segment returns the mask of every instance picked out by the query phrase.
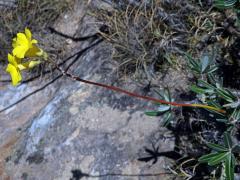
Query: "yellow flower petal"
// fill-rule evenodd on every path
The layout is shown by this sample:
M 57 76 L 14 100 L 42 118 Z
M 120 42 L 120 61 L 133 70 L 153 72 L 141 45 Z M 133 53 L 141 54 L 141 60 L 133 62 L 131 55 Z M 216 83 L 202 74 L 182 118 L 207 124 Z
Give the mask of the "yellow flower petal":
M 39 51 L 35 54 L 38 56 L 43 56 L 45 52 L 41 49 L 39 47 Z
M 43 51 L 43 55 L 42 55 L 44 60 L 47 60 L 48 58 L 48 54 L 47 53 Z
M 22 77 L 19 71 L 16 67 L 11 64 L 8 64 L 7 68 L 6 69 L 7 72 L 10 73 L 12 81 L 12 83 L 15 87 L 18 83 L 19 85 L 19 83 L 22 79 Z
M 24 45 L 28 46 L 29 41 L 28 40 L 25 34 L 23 33 L 18 33 L 17 36 L 17 45 Z
M 13 55 L 19 58 L 24 58 L 25 54 L 30 47 L 30 44 L 25 34 L 21 33 L 18 33 L 17 36 L 16 40 L 13 40 L 13 45 L 15 46 L 13 50 Z
M 33 44 L 37 44 L 39 42 L 35 39 L 34 39 L 30 42 Z
M 31 40 L 32 36 L 31 31 L 27 28 L 25 28 L 25 34 L 28 40 Z
M 13 38 L 12 46 L 14 49 L 17 45 L 17 38 Z
M 27 69 L 27 66 L 24 65 L 24 62 L 23 64 L 19 64 L 17 65 L 18 69 L 22 71 L 23 70 Z
M 30 69 L 40 64 L 42 62 L 38 60 L 39 61 L 31 61 L 23 63 L 18 65 L 18 67 L 20 70 L 29 69 Z
M 31 57 L 42 56 L 43 52 L 42 50 L 35 45 L 33 45 L 32 48 L 31 48 L 27 51 L 25 56 L 27 57 Z
M 43 56 L 43 51 L 35 45 L 39 42 L 35 39 L 32 39 L 32 35 L 31 31 L 27 28 L 25 28 L 25 32 L 23 33 L 18 33 L 16 38 L 14 38 L 12 43 L 13 49 L 12 54 L 13 52 L 13 55 L 20 59 L 27 57 L 30 57 Z M 21 63 L 20 61 L 18 64 Z
M 14 48 L 12 53 L 14 53 L 12 54 L 18 58 L 24 58 L 26 51 L 27 53 L 28 47 L 24 45 L 22 46 L 18 46 Z
M 40 64 L 42 62 L 40 61 L 30 61 L 29 66 L 29 68 L 32 68 Z
M 18 63 L 17 62 L 15 58 L 15 57 L 10 54 L 8 54 L 8 59 L 9 63 L 16 67 Z
M 16 67 L 18 63 L 19 65 L 21 63 L 21 59 L 17 58 L 18 57 L 13 56 L 10 54 L 8 54 L 8 59 L 9 63 L 10 63 Z

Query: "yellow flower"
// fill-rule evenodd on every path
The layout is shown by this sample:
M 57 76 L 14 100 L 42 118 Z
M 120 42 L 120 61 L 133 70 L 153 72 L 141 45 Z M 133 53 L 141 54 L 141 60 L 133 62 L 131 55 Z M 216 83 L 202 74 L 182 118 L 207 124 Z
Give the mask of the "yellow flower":
M 44 51 L 37 47 L 37 40 L 33 39 L 32 40 L 32 35 L 30 30 L 27 28 L 25 28 L 25 32 L 23 33 L 18 33 L 16 38 L 13 39 L 13 44 L 12 42 L 13 49 L 12 54 L 8 54 L 8 61 L 9 63 L 6 69 L 7 72 L 11 74 L 12 83 L 14 86 L 18 85 L 21 81 L 22 80 L 21 71 L 23 70 L 32 68 L 41 63 L 41 61 L 39 60 L 30 60 L 37 57 L 37 56 L 41 56 L 45 61 L 47 59 L 47 55 Z
M 12 42 L 13 50 L 12 54 L 18 58 L 31 57 L 41 56 L 43 55 L 43 51 L 39 48 L 36 45 L 38 40 L 32 39 L 32 35 L 30 30 L 27 28 L 25 28 L 25 33 L 18 33 L 16 38 L 13 39 L 13 44 Z
M 20 69 L 18 67 L 18 62 L 20 62 L 20 59 L 19 59 L 15 57 L 10 54 L 8 54 L 8 59 L 9 63 L 6 69 L 7 72 L 10 73 L 12 81 L 12 83 L 15 87 L 22 79 L 22 75 L 21 77 Z
M 7 72 L 10 73 L 12 81 L 12 84 L 15 86 L 19 84 L 22 79 L 21 72 L 21 70 L 29 69 L 32 68 L 37 65 L 41 63 L 42 62 L 38 60 L 36 61 L 30 61 L 22 63 L 20 59 L 16 57 L 11 55 L 12 54 L 8 54 L 8 59 L 9 63 L 6 69 Z

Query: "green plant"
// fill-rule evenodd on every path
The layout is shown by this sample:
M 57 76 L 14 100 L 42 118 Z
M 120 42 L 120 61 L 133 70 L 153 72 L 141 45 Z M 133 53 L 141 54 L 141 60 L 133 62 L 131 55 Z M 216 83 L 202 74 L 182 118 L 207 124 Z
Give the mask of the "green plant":
M 225 175 L 227 180 L 234 180 L 234 172 L 236 161 L 234 153 L 240 153 L 240 146 L 238 145 L 234 145 L 228 132 L 225 132 L 224 135 L 224 145 L 222 145 L 211 143 L 207 143 L 207 146 L 213 150 L 214 152 L 211 153 L 203 156 L 199 158 L 199 162 L 202 163 L 208 163 L 209 166 L 222 166 L 220 165 L 224 164 Z
M 240 12 L 240 1 L 238 0 L 215 0 L 214 2 L 214 6 L 221 10 L 227 9 L 231 9 L 236 13 L 236 17 L 237 17 L 235 25 L 239 28 L 240 24 L 239 14 Z
M 215 60 L 215 55 L 213 50 L 213 52 L 210 56 L 208 53 L 206 53 L 199 59 L 194 59 L 190 54 L 186 54 L 186 56 L 189 68 L 196 74 L 200 75 L 213 73 L 214 72 L 217 70 L 217 66 L 214 64 Z
M 196 93 L 197 97 L 201 102 L 206 103 L 211 106 L 218 107 L 223 107 L 226 109 L 226 113 L 220 113 L 215 111 L 211 111 L 211 113 L 218 122 L 225 123 L 227 130 L 224 134 L 224 146 L 219 144 L 207 143 L 208 147 L 215 151 L 210 154 L 204 155 L 198 160 L 203 163 L 208 163 L 209 166 L 216 166 L 221 169 L 223 167 L 225 174 L 227 180 L 231 180 L 234 179 L 234 170 L 236 162 L 235 158 L 235 154 L 240 152 L 238 145 L 233 145 L 231 138 L 235 133 L 234 129 L 236 129 L 238 124 L 240 120 L 240 103 L 238 94 L 234 90 L 223 87 L 222 80 L 218 78 L 217 74 L 215 74 L 217 67 L 216 65 L 212 65 L 205 60 L 200 61 L 196 62 L 192 59 L 188 60 L 191 70 L 196 74 L 202 74 L 200 79 L 198 75 L 198 80 L 196 84 L 191 86 L 191 90 Z M 208 71 L 202 71 L 206 69 Z M 209 68 L 202 68 L 207 67 Z M 224 166 L 221 165 L 224 164 Z
M 190 87 L 191 91 L 195 92 L 198 99 L 202 102 L 214 107 L 219 108 L 224 107 L 227 109 L 227 113 L 220 113 L 221 118 L 217 118 L 217 120 L 233 125 L 240 120 L 240 102 L 239 98 L 236 93 L 233 93 L 230 89 L 223 87 L 222 79 L 220 79 L 214 74 L 218 68 L 216 64 L 213 63 L 215 58 L 214 51 L 211 55 L 205 54 L 199 59 L 194 59 L 191 55 L 187 54 L 186 56 L 187 58 L 188 66 L 197 77 L 198 78 L 197 83 Z M 219 112 L 214 111 L 214 112 L 219 114 Z
M 163 120 L 162 122 L 163 126 L 167 126 L 174 118 L 174 113 L 171 112 L 176 108 L 169 104 L 164 105 L 159 103 L 157 103 L 158 107 L 159 108 L 155 111 L 151 111 L 145 112 L 146 115 L 151 116 L 159 116 L 163 115 Z M 162 99 L 169 102 L 174 102 L 174 99 L 172 98 L 171 97 L 169 89 L 165 89 L 161 92 L 155 91 L 159 96 Z
M 240 146 L 232 143 L 232 139 L 236 134 L 238 130 L 238 125 L 240 121 L 240 99 L 238 94 L 235 90 L 224 87 L 223 80 L 219 77 L 217 72 L 218 66 L 215 61 L 215 50 L 210 54 L 205 52 L 199 59 L 193 58 L 191 54 L 186 54 L 187 63 L 187 67 L 191 70 L 194 75 L 197 83 L 190 86 L 190 90 L 195 93 L 196 97 L 195 101 L 200 102 L 207 105 L 215 108 L 220 109 L 224 108 L 225 112 L 220 112 L 213 109 L 206 109 L 209 111 L 208 114 L 211 118 L 205 117 L 206 119 L 202 120 L 207 124 L 214 127 L 221 126 L 223 127 L 224 135 L 223 137 L 224 145 L 220 145 L 222 141 L 221 137 L 218 138 L 219 144 L 209 143 L 204 143 L 207 141 L 205 139 L 202 143 L 202 145 L 206 144 L 213 152 L 209 154 L 204 155 L 199 158 L 199 162 L 207 164 L 206 166 L 209 167 L 209 178 L 213 174 L 218 178 L 220 178 L 219 173 L 212 172 L 214 168 L 217 172 L 222 171 L 221 176 L 228 180 L 234 180 L 234 171 L 235 165 L 238 161 L 238 155 L 240 152 Z M 158 104 L 159 109 L 155 111 L 147 112 L 144 114 L 151 116 L 156 116 L 163 115 L 163 125 L 167 125 L 172 121 L 177 121 L 176 111 L 169 105 L 164 106 Z M 170 92 L 165 90 L 164 92 L 158 93 L 162 98 L 167 99 L 171 102 Z M 201 133 L 205 133 L 202 131 L 209 131 L 203 128 Z M 196 137 L 196 139 L 200 139 L 203 137 Z M 198 166 L 200 164 L 195 164 L 194 166 Z M 195 157 L 189 157 L 191 158 L 195 159 Z M 193 172 L 195 173 L 195 169 Z
M 203 80 L 198 80 L 198 81 L 197 85 L 193 85 L 191 86 L 191 90 L 196 93 L 198 98 L 203 102 L 206 103 L 211 106 L 218 107 L 224 107 L 228 110 L 226 114 L 221 114 L 220 113 L 221 117 L 216 119 L 217 120 L 225 123 L 229 125 L 234 125 L 238 122 L 240 121 L 240 102 L 238 96 L 234 94 L 228 89 L 223 87 L 220 83 L 216 82 L 213 84 L 207 82 Z
M 215 151 L 210 154 L 204 155 L 198 160 L 202 163 L 208 163 L 209 166 L 216 166 L 221 169 L 223 167 L 225 172 L 226 179 L 230 180 L 234 179 L 234 170 L 236 162 L 234 153 L 239 153 L 239 145 L 233 145 L 230 134 L 235 132 L 232 130 L 235 129 L 237 124 L 240 120 L 240 104 L 238 95 L 231 90 L 227 88 L 223 87 L 222 79 L 221 81 L 214 72 L 218 69 L 216 65 L 211 65 L 210 61 L 205 57 L 201 60 L 197 62 L 188 57 L 189 66 L 194 73 L 198 75 L 201 75 L 201 79 L 198 79 L 197 84 L 191 86 L 191 90 L 196 93 L 198 99 L 202 102 L 206 103 L 211 106 L 218 107 L 225 107 L 227 113 L 224 114 L 212 111 L 214 116 L 217 121 L 225 123 L 228 128 L 229 132 L 224 132 L 224 146 L 219 144 L 207 143 L 207 146 Z M 221 165 L 224 163 L 224 166 Z
M 236 8 L 239 2 L 239 0 L 215 0 L 214 3 L 214 4 L 216 7 L 224 9 L 225 8 Z

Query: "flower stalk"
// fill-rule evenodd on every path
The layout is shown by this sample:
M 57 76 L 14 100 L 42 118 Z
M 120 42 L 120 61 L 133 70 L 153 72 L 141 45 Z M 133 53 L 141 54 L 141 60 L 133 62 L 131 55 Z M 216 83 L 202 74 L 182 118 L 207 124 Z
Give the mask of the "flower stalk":
M 67 72 L 60 67 L 58 65 L 51 61 L 56 67 L 63 75 L 68 77 L 74 80 L 88 84 L 94 85 L 96 86 L 105 88 L 113 91 L 118 92 L 134 97 L 158 103 L 165 104 L 177 107 L 188 107 L 203 108 L 215 111 L 221 113 L 225 114 L 226 112 L 225 110 L 217 108 L 212 106 L 201 104 L 189 104 L 173 102 L 169 102 L 164 100 L 159 99 L 148 96 L 144 96 L 136 93 L 125 90 L 118 87 L 113 86 L 95 82 L 83 79 L 79 77 Z
M 126 94 L 126 95 L 158 103 L 165 104 L 178 107 L 194 107 L 203 108 L 211 110 L 222 113 L 226 113 L 225 110 L 214 107 L 208 105 L 200 104 L 191 104 L 171 102 L 155 98 L 149 96 L 145 96 L 132 92 L 113 86 L 95 82 L 82 79 L 79 77 L 69 73 L 61 68 L 55 62 L 50 59 L 44 51 L 37 46 L 37 40 L 33 39 L 31 31 L 26 27 L 24 33 L 18 33 L 14 39 L 12 44 L 13 48 L 12 54 L 14 55 L 9 54 L 8 57 L 9 64 L 6 70 L 11 76 L 12 80 L 12 84 L 15 86 L 19 84 L 22 81 L 21 70 L 30 69 L 41 63 L 41 60 L 38 60 L 39 57 L 51 63 L 61 72 L 63 76 L 66 76 L 74 80 L 88 84 L 94 85 L 100 87 L 101 87 L 117 92 Z M 27 57 L 27 61 L 25 60 Z

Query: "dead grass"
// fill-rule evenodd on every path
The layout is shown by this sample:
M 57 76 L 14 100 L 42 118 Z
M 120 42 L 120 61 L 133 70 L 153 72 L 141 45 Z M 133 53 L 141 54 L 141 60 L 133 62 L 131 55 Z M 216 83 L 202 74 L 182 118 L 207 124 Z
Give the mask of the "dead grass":
M 108 41 L 111 42 L 114 48 L 113 55 L 113 59 L 119 61 L 119 69 L 127 73 L 135 73 L 139 70 L 144 70 L 145 73 L 149 78 L 154 71 L 158 71 L 165 62 L 176 63 L 176 54 L 187 48 L 187 40 L 186 36 L 188 31 L 187 26 L 183 23 L 186 15 L 182 12 L 186 11 L 186 8 L 183 8 L 182 4 L 176 1 L 169 6 L 165 0 L 154 0 L 149 3 L 143 2 L 137 5 L 129 4 L 126 6 L 112 10 L 114 11 L 102 10 L 94 11 L 94 15 L 110 29 L 106 34 L 102 32 L 102 36 Z
M 236 14 L 233 9 L 228 9 L 220 11 L 216 9 L 212 8 L 207 9 L 199 8 L 200 9 L 188 17 L 187 21 L 190 28 L 190 34 L 187 39 L 189 46 L 188 51 L 196 57 L 200 57 L 203 52 L 210 51 L 213 47 L 218 49 L 217 57 L 219 64 L 223 63 L 227 62 L 227 63 L 231 64 L 238 60 L 233 58 L 234 55 L 231 54 L 233 46 L 237 43 L 240 36 L 240 29 L 237 23 L 237 19 Z

